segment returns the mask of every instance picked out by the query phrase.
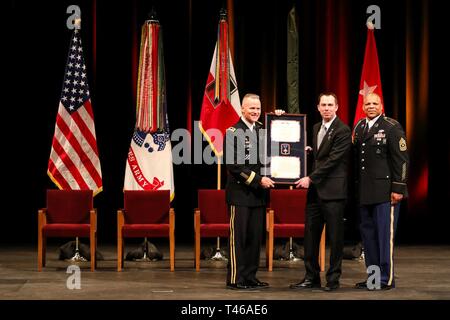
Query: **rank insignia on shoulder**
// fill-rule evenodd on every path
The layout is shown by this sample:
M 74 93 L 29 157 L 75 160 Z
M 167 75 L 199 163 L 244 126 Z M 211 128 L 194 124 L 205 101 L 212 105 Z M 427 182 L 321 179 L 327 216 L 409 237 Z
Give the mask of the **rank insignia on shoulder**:
M 226 130 L 229 130 L 233 132 L 237 131 L 236 130 L 236 128 L 232 127 L 231 127 Z
M 406 151 L 407 149 L 407 147 L 405 139 L 402 137 L 399 141 L 399 147 L 400 151 Z

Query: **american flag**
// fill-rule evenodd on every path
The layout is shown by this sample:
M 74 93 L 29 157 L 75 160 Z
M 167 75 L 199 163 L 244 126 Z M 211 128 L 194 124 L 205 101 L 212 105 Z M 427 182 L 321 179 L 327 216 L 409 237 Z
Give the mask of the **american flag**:
M 85 64 L 80 34 L 79 30 L 75 29 L 72 36 L 65 72 L 63 85 L 56 122 L 47 172 L 52 181 L 61 189 L 68 190 L 93 190 L 95 195 L 102 190 L 102 181 L 101 168 L 98 153 L 94 123 L 94 117 L 91 104 Z

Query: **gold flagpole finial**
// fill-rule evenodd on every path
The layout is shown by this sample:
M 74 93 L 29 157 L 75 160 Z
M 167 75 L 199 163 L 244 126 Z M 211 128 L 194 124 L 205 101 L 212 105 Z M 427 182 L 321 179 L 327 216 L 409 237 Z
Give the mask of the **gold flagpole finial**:
M 75 25 L 76 29 L 80 29 L 81 27 L 81 18 L 77 17 L 76 19 L 75 17 L 74 23 L 74 27 Z

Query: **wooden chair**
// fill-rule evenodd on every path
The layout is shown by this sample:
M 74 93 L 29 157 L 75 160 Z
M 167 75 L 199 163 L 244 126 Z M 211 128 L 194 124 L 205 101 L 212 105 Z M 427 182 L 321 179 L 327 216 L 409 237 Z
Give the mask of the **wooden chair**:
M 266 265 L 269 271 L 273 271 L 273 262 L 274 238 L 303 238 L 305 231 L 305 216 L 306 198 L 307 190 L 301 189 L 287 190 L 289 189 L 272 189 L 270 192 L 270 204 L 267 209 L 266 218 Z M 325 259 L 325 228 L 323 229 L 319 254 L 319 262 L 321 271 L 324 271 Z
M 124 190 L 124 208 L 119 210 L 118 209 L 117 224 L 117 270 L 121 271 L 124 266 L 123 250 L 125 238 L 145 238 L 143 237 L 164 238 L 168 236 L 170 249 L 170 270 L 174 272 L 175 264 L 175 213 L 174 209 L 170 207 L 170 190 L 146 191 L 142 190 L 130 191 Z
M 210 190 L 202 189 L 198 191 L 198 208 L 195 209 L 194 214 L 195 247 L 195 265 L 196 271 L 200 271 L 200 249 L 201 238 L 223 237 L 228 238 L 229 236 L 229 218 L 225 196 L 225 190 Z
M 91 271 L 94 271 L 96 267 L 97 226 L 97 213 L 95 208 L 93 208 L 93 195 L 92 190 L 47 190 L 46 208 L 38 210 L 38 271 L 42 271 L 42 267 L 46 266 L 46 239 L 49 237 L 87 237 L 90 239 Z

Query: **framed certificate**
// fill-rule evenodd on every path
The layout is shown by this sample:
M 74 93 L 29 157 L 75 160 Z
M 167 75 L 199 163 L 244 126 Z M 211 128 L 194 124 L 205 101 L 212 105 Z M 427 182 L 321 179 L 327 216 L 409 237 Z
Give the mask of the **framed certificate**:
M 269 177 L 279 184 L 292 184 L 299 179 L 306 176 L 306 154 L 305 150 L 306 144 L 306 114 L 285 114 L 278 116 L 273 113 L 266 113 L 265 118 L 267 133 L 265 147 L 265 175 Z

